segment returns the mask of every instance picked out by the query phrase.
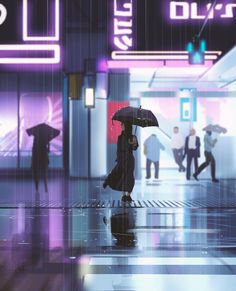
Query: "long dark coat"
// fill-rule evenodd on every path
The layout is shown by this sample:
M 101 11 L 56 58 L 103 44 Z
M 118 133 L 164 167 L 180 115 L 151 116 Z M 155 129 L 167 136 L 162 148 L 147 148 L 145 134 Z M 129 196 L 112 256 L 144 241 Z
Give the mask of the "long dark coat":
M 44 172 L 48 169 L 49 161 L 48 152 L 49 154 L 49 144 L 43 143 L 45 144 L 35 141 L 32 151 L 32 168 L 34 172 Z
M 44 123 L 42 123 L 26 130 L 26 131 L 29 136 L 33 135 L 34 137 L 32 152 L 32 169 L 34 174 L 37 175 L 40 173 L 44 173 L 47 171 L 49 163 L 49 156 L 48 158 L 49 150 L 49 144 L 52 139 L 59 135 L 60 131 L 51 127 Z
M 134 185 L 135 180 L 134 179 L 134 174 L 135 162 L 133 154 L 133 150 L 135 150 L 138 148 L 138 144 L 134 145 L 130 144 L 126 135 L 125 135 L 123 131 L 122 134 L 118 137 L 117 148 L 117 157 L 116 161 L 117 163 L 106 179 L 106 184 L 110 186 L 113 190 L 122 191 L 126 191 L 130 193 L 132 192 Z

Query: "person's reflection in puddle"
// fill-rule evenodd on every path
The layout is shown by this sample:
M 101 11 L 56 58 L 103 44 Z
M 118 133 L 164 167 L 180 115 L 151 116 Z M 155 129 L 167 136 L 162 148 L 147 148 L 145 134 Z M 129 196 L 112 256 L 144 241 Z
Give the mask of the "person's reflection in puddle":
M 110 218 L 108 218 L 104 216 L 103 219 L 104 225 L 105 223 L 108 227 L 110 225 L 111 232 L 113 236 L 116 240 L 116 246 L 136 247 L 135 246 L 136 242 L 135 227 L 136 216 L 136 212 L 134 209 L 130 208 L 123 208 L 117 212 L 113 212 Z
M 39 204 L 40 199 L 39 197 L 40 193 L 35 193 L 35 205 L 29 209 L 26 209 L 24 204 L 20 204 L 16 212 L 16 219 L 15 232 L 12 238 L 12 258 L 14 258 L 14 268 L 27 268 L 32 267 L 41 266 L 48 261 L 49 236 L 48 229 L 48 209 L 42 209 Z

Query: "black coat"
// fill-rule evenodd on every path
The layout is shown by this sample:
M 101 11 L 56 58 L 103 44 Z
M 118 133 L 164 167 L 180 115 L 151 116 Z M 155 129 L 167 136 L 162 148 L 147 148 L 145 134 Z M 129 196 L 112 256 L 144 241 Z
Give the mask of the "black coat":
M 201 144 L 200 143 L 200 139 L 197 135 L 196 137 L 196 147 L 195 152 L 196 150 L 196 156 L 199 157 L 200 157 L 200 148 Z M 187 136 L 185 140 L 185 151 L 184 156 L 187 155 L 188 155 L 189 151 L 188 142 L 189 144 L 189 136 Z
M 49 144 L 43 143 L 41 143 L 36 140 L 37 141 L 34 141 L 32 152 L 32 169 L 37 172 L 40 171 L 44 172 L 47 170 L 49 163 L 49 159 L 48 155 L 49 151 Z
M 106 184 L 110 186 L 113 190 L 122 191 L 126 191 L 131 193 L 133 189 L 135 180 L 134 178 L 134 174 L 135 162 L 133 154 L 133 150 L 136 150 L 138 147 L 138 143 L 134 145 L 130 144 L 126 135 L 125 135 L 123 131 L 122 134 L 118 137 L 117 148 L 117 157 L 116 161 L 117 163 L 106 179 Z

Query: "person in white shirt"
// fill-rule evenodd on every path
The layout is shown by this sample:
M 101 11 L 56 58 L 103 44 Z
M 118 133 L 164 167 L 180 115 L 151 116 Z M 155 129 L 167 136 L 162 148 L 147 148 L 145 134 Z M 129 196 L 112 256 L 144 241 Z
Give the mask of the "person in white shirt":
M 184 149 L 184 139 L 182 135 L 181 135 L 179 131 L 179 127 L 175 126 L 173 129 L 173 135 L 171 141 L 171 146 L 173 153 L 174 158 L 176 163 L 179 167 L 179 172 L 183 171 L 184 173 L 185 169 L 185 168 L 182 163 L 183 163 Z
M 151 176 L 151 164 L 154 163 L 155 171 L 155 178 L 158 179 L 159 177 L 159 166 L 160 154 L 160 150 L 165 150 L 165 147 L 161 144 L 159 140 L 155 134 L 152 134 L 145 140 L 144 145 L 144 153 L 146 156 L 146 179 L 149 179 Z
M 197 172 L 198 166 L 198 159 L 200 156 L 200 139 L 197 135 L 196 137 L 196 133 L 195 129 L 191 129 L 190 131 L 190 135 L 186 137 L 185 144 L 185 150 L 184 157 L 187 156 L 187 164 L 186 179 L 189 180 L 190 180 L 191 172 L 191 167 L 192 159 L 194 159 L 195 172 Z

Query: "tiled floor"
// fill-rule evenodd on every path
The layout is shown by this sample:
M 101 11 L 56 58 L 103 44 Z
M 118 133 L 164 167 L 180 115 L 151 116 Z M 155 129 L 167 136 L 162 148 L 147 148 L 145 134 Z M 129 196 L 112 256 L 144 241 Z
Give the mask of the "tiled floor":
M 80 290 L 160 290 L 164 291 L 195 290 L 207 291 L 212 290 L 236 291 L 236 230 L 235 225 L 236 203 L 236 180 L 221 180 L 219 184 L 215 184 L 208 180 L 186 182 L 183 176 L 172 172 L 163 174 L 160 180 L 137 180 L 132 196 L 135 201 L 131 204 L 123 204 L 119 201 L 120 193 L 101 187 L 103 180 L 69 180 L 60 176 L 51 176 L 49 183 L 49 195 L 40 189 L 39 194 L 35 194 L 31 179 L 0 178 L 0 271 L 1 275 L 0 291 L 47 290 L 53 291 Z

